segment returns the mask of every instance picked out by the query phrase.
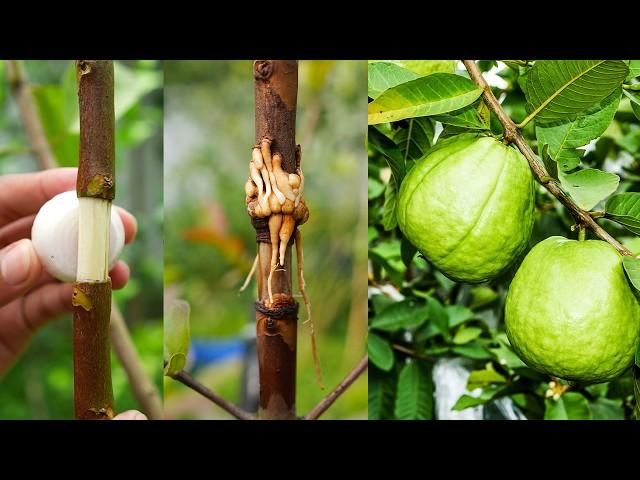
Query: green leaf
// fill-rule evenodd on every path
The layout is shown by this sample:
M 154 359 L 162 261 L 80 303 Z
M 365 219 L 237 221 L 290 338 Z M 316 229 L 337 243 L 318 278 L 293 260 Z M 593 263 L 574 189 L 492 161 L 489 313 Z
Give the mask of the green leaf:
M 489 350 L 492 354 L 497 362 L 502 365 L 512 370 L 518 368 L 523 368 L 527 366 L 509 347 L 507 343 L 505 343 L 509 340 L 505 340 L 499 339 L 499 347 L 495 348 L 490 348 Z
M 368 420 L 378 420 L 391 419 L 393 416 L 394 402 L 396 390 L 396 380 L 394 374 L 384 372 L 371 365 L 368 372 Z
M 637 119 L 640 120 L 640 93 L 632 92 L 623 89 L 623 93 L 629 98 L 632 110 Z
M 405 237 L 401 237 L 401 257 L 403 262 L 405 266 L 409 267 L 410 266 L 417 251 L 416 247 L 411 244 Z
M 625 81 L 629 81 L 634 78 L 640 76 L 640 60 L 630 60 L 629 65 L 629 74 L 625 80 Z
M 397 182 L 397 185 L 400 185 L 405 175 L 406 170 L 404 157 L 395 143 L 376 128 L 374 127 L 368 129 L 368 145 L 383 156 L 386 160 Z
M 545 398 L 545 411 L 544 420 L 587 420 L 592 419 L 592 414 L 587 399 L 579 393 L 575 392 L 567 392 L 560 397 L 557 401 L 550 398 Z
M 622 259 L 623 266 L 629 280 L 636 290 L 640 291 L 640 259 L 634 257 L 624 256 Z
M 598 203 L 616 191 L 620 180 L 618 175 L 591 168 L 589 168 L 573 173 L 567 174 L 561 171 L 558 172 L 558 177 L 563 188 L 583 210 L 590 210 Z
M 473 130 L 487 130 L 489 126 L 488 108 L 484 102 L 480 101 L 481 102 L 448 113 L 431 117 L 434 120 L 446 124 Z
M 606 98 L 622 84 L 629 71 L 627 64 L 621 60 L 538 60 L 528 73 L 526 93 L 527 102 L 526 107 L 529 116 L 535 115 L 536 122 L 540 124 L 558 121 L 577 114 Z
M 393 230 L 397 224 L 396 212 L 397 196 L 397 189 L 394 177 L 392 176 L 386 186 L 384 194 L 384 202 L 382 216 L 382 224 L 385 230 L 388 231 Z
M 456 64 L 456 60 L 384 60 L 380 61 L 370 61 L 369 69 L 373 65 L 379 62 L 392 63 L 411 71 L 421 76 L 424 76 L 439 72 L 450 73 L 454 73 Z
M 448 316 L 449 322 L 449 327 L 452 328 L 456 326 L 464 323 L 474 317 L 473 311 L 468 308 L 461 305 L 456 304 L 445 307 Z
M 592 420 L 624 420 L 624 409 L 621 400 L 615 400 L 602 397 L 590 403 L 590 407 L 592 414 Z
M 397 130 L 393 137 L 393 140 L 401 151 L 406 161 L 414 161 L 423 157 L 432 145 L 434 134 L 434 125 L 432 120 L 428 117 L 417 118 L 409 119 L 408 124 L 408 128 L 402 128 Z
M 634 192 L 628 192 L 616 195 L 611 197 L 606 201 L 605 206 L 606 217 L 624 226 L 629 230 L 637 235 L 640 235 L 640 193 Z
M 170 304 L 168 313 L 164 325 L 164 356 L 167 363 L 164 370 L 165 376 L 172 376 L 184 369 L 186 362 L 189 349 L 190 339 L 190 329 L 189 325 L 190 307 L 188 302 L 181 300 L 175 300 Z
M 562 121 L 540 125 L 536 125 L 536 135 L 539 147 L 545 144 L 549 146 L 548 153 L 551 158 L 557 162 L 559 167 L 565 171 L 571 170 L 579 165 L 583 152 L 575 148 L 586 145 L 592 140 L 602 135 L 613 119 L 620 101 L 620 89 L 617 89 L 614 93 L 600 103 L 581 114 L 574 120 L 566 119 Z
M 368 177 L 368 199 L 371 200 L 375 199 L 381 195 L 382 195 L 385 190 L 385 186 L 381 182 L 376 179 Z
M 399 375 L 398 382 L 395 409 L 395 417 L 402 420 L 428 420 L 433 418 L 433 384 L 429 369 L 424 362 L 413 361 L 404 365 Z
M 460 411 L 470 407 L 472 407 L 484 404 L 496 398 L 505 388 L 503 385 L 488 385 L 487 387 L 483 388 L 481 393 L 477 398 L 466 394 L 461 396 L 452 408 L 455 411 Z
M 493 368 L 493 366 L 490 361 L 484 370 L 475 370 L 470 373 L 467 382 L 467 387 L 470 391 L 488 384 L 495 383 L 506 383 L 507 379 Z
M 448 313 L 439 301 L 439 300 L 434 297 L 427 298 L 427 304 L 428 316 L 431 322 L 433 322 L 440 332 L 448 343 L 451 337 L 449 330 L 449 326 Z
M 383 371 L 388 371 L 393 367 L 394 361 L 394 355 L 391 347 L 387 341 L 381 337 L 375 334 L 370 332 L 368 336 L 368 355 L 371 362 Z
M 368 65 L 368 96 L 373 99 L 377 98 L 381 93 L 388 89 L 421 76 L 394 63 L 384 62 L 376 62 Z
M 499 294 L 491 288 L 487 286 L 480 286 L 471 288 L 472 300 L 469 306 L 472 310 L 478 310 L 489 305 L 494 301 L 499 298 Z
M 464 357 L 477 360 L 488 360 L 492 358 L 485 348 L 475 343 L 469 343 L 469 344 L 457 346 L 451 348 L 451 352 Z
M 163 80 L 163 75 L 161 71 L 157 70 L 143 70 L 141 69 L 133 70 L 117 60 L 114 64 L 114 105 L 116 121 L 122 117 L 132 108 L 136 105 L 148 94 L 152 91 L 161 87 Z
M 412 300 L 406 300 L 394 303 L 383 310 L 376 316 L 372 320 L 370 325 L 372 329 L 394 332 L 402 329 L 413 328 L 418 326 L 426 321 L 430 311 L 428 305 L 420 305 Z
M 480 336 L 482 332 L 482 329 L 478 327 L 467 327 L 463 326 L 458 330 L 453 338 L 452 342 L 457 345 L 460 345 L 468 343 L 474 340 Z
M 413 80 L 389 89 L 368 105 L 368 121 L 369 125 L 396 121 L 404 119 L 445 113 L 460 109 L 474 102 L 481 95 L 481 89 L 472 81 L 459 75 L 443 73 L 438 73 Z

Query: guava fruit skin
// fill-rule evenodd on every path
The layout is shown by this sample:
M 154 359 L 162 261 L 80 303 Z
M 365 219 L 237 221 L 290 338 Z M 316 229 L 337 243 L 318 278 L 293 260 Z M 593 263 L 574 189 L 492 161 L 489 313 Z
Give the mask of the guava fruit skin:
M 448 139 L 448 144 L 419 160 L 403 181 L 400 189 L 397 216 L 399 226 L 406 238 L 432 263 L 446 276 L 456 281 L 478 283 L 491 279 L 503 272 L 525 249 L 533 227 L 535 184 L 528 162 L 514 147 L 509 147 L 492 137 L 464 135 Z
M 621 257 L 613 247 L 604 241 L 595 240 L 579 241 L 553 236 L 537 244 L 524 259 L 509 288 L 505 309 L 506 333 L 515 351 L 525 363 L 535 370 L 571 381 L 598 383 L 612 380 L 621 374 L 633 361 L 640 337 L 640 307 L 624 273 Z

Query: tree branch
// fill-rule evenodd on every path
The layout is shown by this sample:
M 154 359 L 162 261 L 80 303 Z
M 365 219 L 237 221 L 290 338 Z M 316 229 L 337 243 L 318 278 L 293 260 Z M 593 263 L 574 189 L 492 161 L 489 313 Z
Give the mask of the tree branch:
M 326 396 L 317 406 L 313 408 L 305 418 L 305 420 L 317 420 L 338 398 L 341 395 L 349 388 L 368 367 L 368 354 L 363 357 L 363 358 L 353 370 L 337 385 L 335 389 Z
M 581 209 L 560 187 L 556 180 L 550 177 L 543 164 L 537 157 L 520 132 L 515 124 L 503 109 L 491 90 L 491 88 L 483 77 L 474 60 L 463 60 L 464 65 L 473 81 L 483 89 L 482 96 L 489 109 L 495 114 L 504 127 L 504 137 L 507 142 L 513 142 L 528 161 L 536 179 L 541 184 L 568 209 L 578 224 L 590 228 L 596 236 L 609 243 L 622 255 L 632 256 L 631 252 L 601 227 L 588 212 Z
M 186 372 L 185 371 L 181 371 L 170 377 L 190 388 L 205 397 L 218 406 L 237 419 L 244 420 L 254 420 L 255 418 L 252 414 L 237 406 L 229 402 L 202 384 Z
M 30 145 L 38 163 L 39 169 L 48 169 L 56 167 L 56 161 L 45 135 L 35 105 L 29 81 L 22 61 L 18 60 L 7 60 L 6 62 L 8 79 L 11 91 L 13 95 L 19 111 Z
M 396 350 L 406 354 L 414 358 L 426 361 L 433 362 L 439 360 L 435 357 L 423 354 L 418 353 L 404 346 L 397 344 L 392 344 L 392 348 Z

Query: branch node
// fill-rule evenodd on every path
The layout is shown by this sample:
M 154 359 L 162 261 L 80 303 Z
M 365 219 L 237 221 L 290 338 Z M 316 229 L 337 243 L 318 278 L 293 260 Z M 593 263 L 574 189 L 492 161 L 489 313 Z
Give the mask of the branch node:
M 261 81 L 266 81 L 270 78 L 273 73 L 274 68 L 273 67 L 273 62 L 269 60 L 256 60 L 254 63 L 254 79 Z

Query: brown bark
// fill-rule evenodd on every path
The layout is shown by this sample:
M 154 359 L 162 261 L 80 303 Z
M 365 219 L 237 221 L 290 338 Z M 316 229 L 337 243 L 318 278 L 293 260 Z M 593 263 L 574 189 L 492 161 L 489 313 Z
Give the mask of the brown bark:
M 256 311 L 258 357 L 260 374 L 260 405 L 259 418 L 264 419 L 296 419 L 295 400 L 297 316 L 297 308 L 294 313 L 284 315 L 268 314 L 263 311 Z M 272 140 L 271 147 L 272 153 L 278 152 L 282 157 L 282 168 L 289 173 L 294 173 L 296 165 L 295 124 L 296 120 L 298 72 L 297 61 L 257 60 L 254 64 L 255 92 L 255 136 L 256 144 L 266 137 Z M 275 303 L 269 308 L 272 312 L 298 306 L 292 295 L 292 266 L 291 243 L 286 249 L 285 266 L 274 273 L 271 284 Z M 268 298 L 267 281 L 270 271 L 271 245 L 266 241 L 260 241 L 258 245 L 259 260 L 258 265 L 258 299 L 263 306 Z
M 115 415 L 111 378 L 109 331 L 111 306 L 111 281 L 107 278 L 105 282 L 90 283 L 84 282 L 75 284 L 73 297 L 74 377 L 74 394 L 76 419 L 110 419 Z M 115 195 L 115 124 L 113 62 L 78 60 L 76 64 L 80 117 L 80 147 L 78 177 L 76 186 L 78 197 L 91 197 L 112 200 Z
M 115 196 L 115 123 L 114 100 L 114 82 L 113 61 L 78 60 L 76 64 L 80 113 L 80 156 L 77 185 L 77 192 L 79 197 L 92 197 L 113 200 Z
M 77 419 L 111 419 L 115 414 L 114 409 L 111 376 L 109 337 L 111 298 L 111 281 L 100 283 L 75 283 L 72 297 L 73 313 L 74 382 L 75 415 Z

